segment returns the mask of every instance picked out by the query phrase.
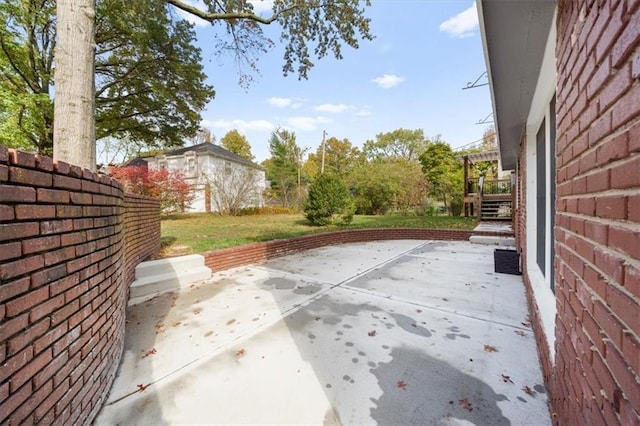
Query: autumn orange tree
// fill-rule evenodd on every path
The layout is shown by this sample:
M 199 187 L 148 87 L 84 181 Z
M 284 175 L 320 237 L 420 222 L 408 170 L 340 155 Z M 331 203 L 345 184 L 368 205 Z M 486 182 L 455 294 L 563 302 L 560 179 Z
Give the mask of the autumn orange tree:
M 109 168 L 109 174 L 115 178 L 123 185 L 125 192 L 153 197 L 160 199 L 162 212 L 165 213 L 184 212 L 190 205 L 193 202 L 194 196 L 191 186 L 187 181 L 183 173 L 178 171 L 170 171 L 167 169 L 150 169 L 146 166 L 136 166 L 122 167 L 114 166 Z

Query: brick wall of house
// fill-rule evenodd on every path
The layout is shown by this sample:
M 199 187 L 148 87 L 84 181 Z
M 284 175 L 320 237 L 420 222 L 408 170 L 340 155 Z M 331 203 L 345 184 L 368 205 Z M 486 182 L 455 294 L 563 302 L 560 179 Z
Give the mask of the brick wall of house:
M 214 271 L 218 271 L 249 264 L 263 262 L 270 259 L 324 246 L 351 243 L 384 240 L 415 239 L 428 240 L 467 241 L 471 235 L 495 236 L 500 234 L 489 232 L 474 232 L 462 230 L 429 229 L 389 228 L 387 229 L 373 229 L 349 230 L 308 235 L 299 237 L 265 242 L 218 250 L 203 253 L 205 260 L 205 265 Z
M 34 423 L 53 424 L 89 423 L 100 408 L 116 374 L 123 348 L 125 315 L 128 287 L 135 263 L 153 254 L 160 244 L 150 240 L 159 234 L 159 203 L 134 197 L 125 197 L 119 184 L 111 179 L 64 163 L 54 163 L 50 158 L 31 155 L 0 147 L 0 424 Z
M 556 325 L 556 357 L 552 384 L 552 403 L 561 424 L 640 424 L 640 0 L 591 1 L 565 0 L 558 3 L 557 30 L 557 139 L 556 290 L 558 313 Z

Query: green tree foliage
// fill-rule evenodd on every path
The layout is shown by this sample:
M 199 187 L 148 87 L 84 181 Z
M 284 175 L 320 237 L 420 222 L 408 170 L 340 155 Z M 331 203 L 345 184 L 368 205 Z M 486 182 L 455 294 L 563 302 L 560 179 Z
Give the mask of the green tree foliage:
M 347 187 L 341 178 L 335 175 L 325 173 L 317 177 L 310 186 L 308 198 L 304 208 L 305 217 L 313 224 L 317 225 L 338 224 L 347 224 L 352 221 L 355 210 L 355 206 Z
M 429 192 L 431 196 L 444 202 L 446 208 L 452 202 L 457 205 L 460 204 L 463 192 L 463 167 L 461 162 L 457 160 L 449 144 L 445 142 L 440 141 L 429 144 L 424 152 L 420 157 L 420 161 L 424 172 L 430 187 Z
M 124 138 L 151 147 L 166 147 L 181 146 L 183 138 L 196 135 L 201 117 L 199 113 L 214 94 L 213 88 L 204 83 L 206 77 L 202 71 L 200 50 L 194 46 L 195 34 L 191 25 L 184 21 L 172 19 L 169 13 L 169 7 L 164 0 L 154 0 L 127 2 L 120 0 L 97 0 L 95 75 L 96 105 L 96 135 L 98 139 L 108 137 Z M 0 79 L 0 109 L 4 119 L 0 127 L 0 143 L 32 149 L 45 154 L 51 154 L 53 147 L 53 59 L 56 31 L 55 0 L 13 1 L 0 3 L 0 71 L 5 78 Z M 13 135 L 8 134 L 7 129 L 12 129 Z
M 370 140 L 366 141 L 363 147 L 363 152 L 367 159 L 371 161 L 376 160 L 402 159 L 411 162 L 418 162 L 420 154 L 426 149 L 428 142 L 425 138 L 422 129 L 411 130 L 399 128 L 391 132 L 376 134 L 376 141 Z
M 427 183 L 419 165 L 405 160 L 395 161 L 372 161 L 359 164 L 350 176 L 350 185 L 354 194 L 358 214 L 384 214 L 391 209 L 404 212 L 422 205 L 427 195 Z
M 347 138 L 341 140 L 334 137 L 325 140 L 325 164 L 324 173 L 328 173 L 337 175 L 344 179 L 348 176 L 361 158 L 361 153 L 359 149 L 353 146 Z M 314 154 L 310 154 L 304 167 L 311 172 L 310 176 L 315 177 L 321 170 L 323 148 L 321 143 Z
M 277 200 L 280 205 L 284 207 L 299 207 L 302 198 L 301 185 L 306 179 L 302 172 L 302 156 L 305 152 L 297 145 L 295 133 L 282 129 L 278 129 L 272 132 L 269 142 L 269 149 L 271 157 L 263 162 L 265 169 L 266 179 L 271 182 L 271 187 L 269 191 L 270 198 Z
M 263 26 L 276 23 L 282 28 L 280 39 L 284 45 L 284 57 L 283 74 L 297 73 L 300 79 L 308 79 L 308 72 L 314 66 L 313 57 L 320 59 L 331 54 L 337 59 L 343 59 L 342 49 L 344 45 L 354 48 L 359 48 L 359 39 L 372 40 L 369 25 L 371 20 L 365 17 L 365 8 L 370 5 L 370 1 L 349 0 L 315 1 L 283 0 L 274 0 L 272 12 L 269 17 L 254 13 L 254 5 L 245 0 L 205 0 L 203 7 L 193 6 L 193 2 L 182 0 L 165 0 L 170 4 L 183 11 L 219 26 L 221 36 L 216 40 L 220 52 L 232 52 L 240 69 L 248 67 L 250 71 L 256 71 L 258 57 L 272 48 L 273 42 L 263 33 Z M 251 80 L 251 75 L 241 71 L 240 84 L 248 84 Z
M 248 141 L 245 136 L 241 134 L 235 129 L 230 131 L 224 136 L 220 139 L 221 146 L 230 151 L 248 160 L 253 161 L 255 157 L 254 156 L 251 151 L 251 147 Z

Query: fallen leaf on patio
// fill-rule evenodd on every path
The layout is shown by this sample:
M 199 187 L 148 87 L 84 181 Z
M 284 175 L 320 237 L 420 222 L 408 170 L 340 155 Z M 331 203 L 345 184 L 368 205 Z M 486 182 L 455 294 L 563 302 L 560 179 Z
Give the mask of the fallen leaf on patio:
M 315 321 L 319 321 L 321 318 L 320 317 L 316 317 L 315 320 Z
M 214 332 L 213 331 L 209 331 L 203 336 L 207 337 L 211 336 Z
M 420 309 L 417 309 L 416 311 L 417 313 L 421 313 L 424 312 Z
M 471 404 L 466 397 L 463 399 L 458 401 L 461 406 L 468 411 L 472 411 L 473 409 L 472 405 Z
M 531 326 L 530 322 L 521 322 L 521 326 L 522 325 L 525 327 L 530 328 Z
M 201 313 L 201 309 L 197 309 L 193 310 L 193 312 L 195 315 L 199 315 L 197 314 Z
M 372 337 L 376 336 L 376 330 L 371 330 L 373 331 L 368 332 L 368 336 Z
M 145 358 L 149 356 L 157 353 L 157 350 L 155 348 L 151 348 L 150 350 L 145 353 L 142 357 L 143 358 Z
M 534 392 L 529 386 L 525 385 L 522 389 L 526 394 L 533 396 Z
M 484 350 L 487 352 L 497 352 L 498 350 L 497 348 L 491 345 L 486 345 L 485 343 L 484 348 Z
M 193 302 L 196 303 L 200 303 L 200 301 L 201 300 L 197 299 Z
M 172 325 L 172 327 L 176 327 L 180 325 L 181 323 L 179 320 L 178 322 L 174 322 Z
M 141 392 L 145 390 L 147 386 L 146 386 L 142 384 L 138 384 L 137 387 L 138 388 L 138 392 Z
M 501 374 L 503 382 L 508 383 L 515 383 L 511 380 L 510 376 L 503 374 Z
M 245 349 L 241 349 L 236 352 L 236 357 L 241 357 L 245 355 L 246 353 Z
M 526 336 L 525 332 L 520 330 L 515 330 L 517 331 L 513 331 L 517 334 L 523 337 L 527 337 Z
M 397 382 L 396 386 L 401 389 L 406 390 L 407 384 L 403 381 L 401 380 Z
M 230 325 L 236 322 L 236 319 L 230 319 L 232 320 L 228 320 L 226 324 L 226 325 Z

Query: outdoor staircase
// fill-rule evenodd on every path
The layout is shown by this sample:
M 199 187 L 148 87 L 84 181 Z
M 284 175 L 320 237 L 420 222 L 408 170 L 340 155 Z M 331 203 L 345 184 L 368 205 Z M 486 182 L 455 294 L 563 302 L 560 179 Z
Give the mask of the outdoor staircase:
M 481 208 L 481 220 L 505 220 L 510 221 L 512 218 L 512 200 L 496 199 L 492 199 L 488 197 L 484 197 L 482 201 Z
M 130 299 L 129 304 L 136 304 L 149 299 L 159 294 L 169 291 L 174 291 L 186 287 L 195 282 L 205 280 L 210 278 L 212 274 L 211 270 L 204 265 L 204 256 L 195 254 L 189 255 L 149 261 L 140 263 L 135 269 L 135 279 L 131 285 L 130 290 Z
M 480 234 L 472 234 L 469 240 L 471 243 L 487 245 L 510 246 L 515 246 L 515 239 L 513 229 L 510 223 L 498 222 L 482 222 L 473 230 Z M 483 235 L 483 233 L 491 233 L 495 235 Z

